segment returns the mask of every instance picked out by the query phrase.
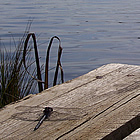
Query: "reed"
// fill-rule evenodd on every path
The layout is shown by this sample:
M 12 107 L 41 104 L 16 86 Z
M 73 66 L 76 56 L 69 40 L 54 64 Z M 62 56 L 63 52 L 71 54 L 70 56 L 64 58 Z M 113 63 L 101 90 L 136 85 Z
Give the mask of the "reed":
M 45 77 L 44 81 L 42 81 L 42 77 L 40 68 L 39 57 L 38 50 L 37 46 L 36 37 L 34 33 L 29 33 L 27 36 L 26 40 L 25 41 L 23 55 L 23 62 L 25 69 L 30 76 L 38 82 L 38 86 L 39 92 L 40 92 L 48 88 L 48 80 L 49 64 L 50 50 L 52 46 L 53 40 L 56 39 L 57 39 L 59 43 L 58 48 L 58 56 L 57 61 L 56 68 L 54 76 L 53 86 L 55 86 L 57 82 L 58 72 L 60 67 L 61 75 L 61 80 L 62 84 L 64 82 L 63 75 L 63 71 L 60 59 L 61 57 L 62 51 L 61 42 L 60 38 L 56 36 L 52 37 L 49 43 L 47 50 L 46 58 L 45 69 Z M 28 43 L 30 38 L 34 39 L 33 40 L 34 45 L 35 59 L 37 71 L 37 78 L 35 77 L 31 74 L 30 73 L 27 69 L 26 62 L 26 58 Z M 43 85 L 44 83 L 44 87 L 43 89 Z

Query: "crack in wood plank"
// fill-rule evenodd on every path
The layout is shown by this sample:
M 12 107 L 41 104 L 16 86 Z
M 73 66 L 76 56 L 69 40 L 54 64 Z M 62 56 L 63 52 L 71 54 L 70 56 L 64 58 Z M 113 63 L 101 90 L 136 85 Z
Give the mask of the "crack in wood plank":
M 76 129 L 89 121 L 91 120 L 89 119 L 93 119 L 97 117 L 105 112 L 111 108 L 115 105 L 119 103 L 120 101 L 121 100 L 118 101 L 107 108 L 101 112 L 94 116 L 90 117 L 86 120 L 77 126 L 63 134 L 57 138 L 55 139 L 58 140 L 64 136 L 70 133 Z M 126 104 L 135 98 L 138 98 L 136 97 L 140 96 L 140 94 L 138 94 L 134 96 L 128 100 L 117 107 L 115 108 L 105 115 L 104 116 L 108 115 L 110 112 L 114 111 L 122 106 Z M 110 139 L 102 139 L 105 140 L 112 140 Z M 124 100 L 124 99 L 125 98 L 121 99 Z

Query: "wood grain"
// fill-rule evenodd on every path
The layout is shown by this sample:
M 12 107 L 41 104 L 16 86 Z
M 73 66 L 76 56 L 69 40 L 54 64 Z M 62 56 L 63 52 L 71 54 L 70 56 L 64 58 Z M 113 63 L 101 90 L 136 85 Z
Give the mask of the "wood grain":
M 0 110 L 0 139 L 26 139 L 35 139 L 33 140 L 44 139 L 49 140 L 60 139 L 64 140 L 65 139 L 79 139 L 83 140 L 88 139 L 105 139 L 111 139 L 115 140 L 122 139 L 128 135 L 140 126 L 135 124 L 140 124 L 139 114 L 140 112 L 140 66 L 129 65 L 123 64 L 108 64 L 92 71 L 84 75 L 60 85 L 50 88 L 36 95 L 30 95 L 26 97 L 18 102 L 8 105 Z M 80 119 L 60 121 L 44 121 L 38 130 L 34 131 L 33 130 L 37 122 L 33 121 L 19 120 L 12 118 L 12 115 L 16 114 L 22 111 L 15 109 L 21 106 L 35 106 L 44 107 L 48 106 L 52 107 L 77 108 L 82 108 L 82 113 L 78 110 L 76 116 L 81 116 Z

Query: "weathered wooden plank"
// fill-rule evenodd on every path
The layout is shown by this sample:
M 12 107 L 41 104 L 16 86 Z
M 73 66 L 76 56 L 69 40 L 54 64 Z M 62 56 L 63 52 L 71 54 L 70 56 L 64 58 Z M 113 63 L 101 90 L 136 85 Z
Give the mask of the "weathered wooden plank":
M 0 139 L 63 139 L 104 139 L 109 137 L 114 139 L 120 137 L 120 140 L 127 135 L 121 132 L 119 128 L 137 116 L 140 112 L 140 66 L 136 66 L 123 64 L 110 64 L 101 67 L 73 80 L 67 82 L 61 85 L 56 86 L 46 90 L 41 93 L 37 95 L 31 95 L 25 98 L 19 102 L 9 105 L 0 111 Z M 68 112 L 69 114 L 71 113 L 76 116 L 80 116 L 77 120 L 54 121 L 44 121 L 38 130 L 34 131 L 33 130 L 37 122 L 26 120 L 21 120 L 13 117 L 27 110 L 25 109 L 24 111 L 16 109 L 21 106 L 38 106 L 43 107 L 47 106 L 54 107 L 75 108 L 79 108 L 78 111 L 72 112 Z M 126 128 L 130 126 L 129 125 L 125 125 Z M 66 113 L 65 111 L 60 113 Z

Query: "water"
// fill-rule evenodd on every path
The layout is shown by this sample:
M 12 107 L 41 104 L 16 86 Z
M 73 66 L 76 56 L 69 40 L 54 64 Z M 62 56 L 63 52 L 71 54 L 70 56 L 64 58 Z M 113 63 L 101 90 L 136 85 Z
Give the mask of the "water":
M 62 60 L 62 64 L 64 69 L 65 75 L 65 81 L 69 80 L 84 74 L 102 65 L 110 63 L 124 63 L 138 65 L 140 64 L 140 47 L 139 49 L 140 41 L 140 7 L 139 9 L 140 1 L 138 0 L 95 0 L 52 0 L 29 0 L 7 0 L 3 1 L 1 0 L 0 7 L 0 20 L 1 18 L 0 27 L 0 35 L 1 41 L 7 47 L 11 33 L 15 38 L 19 38 L 23 33 L 29 20 L 33 20 L 30 31 L 35 32 L 38 37 L 39 53 L 41 57 L 41 63 L 44 63 L 46 52 L 46 47 L 48 44 L 50 38 L 55 35 L 59 36 L 61 38 L 63 50 Z M 56 55 L 56 50 L 52 49 L 52 63 L 55 63 Z

